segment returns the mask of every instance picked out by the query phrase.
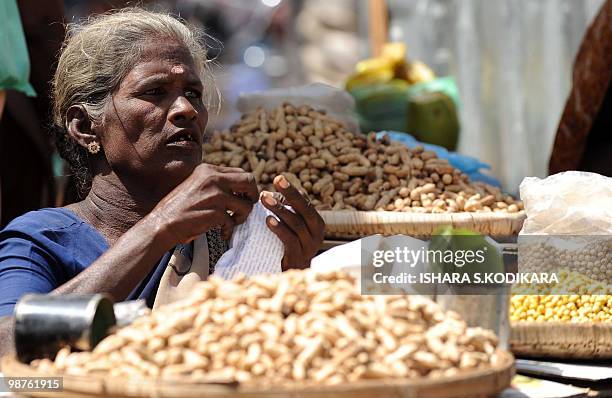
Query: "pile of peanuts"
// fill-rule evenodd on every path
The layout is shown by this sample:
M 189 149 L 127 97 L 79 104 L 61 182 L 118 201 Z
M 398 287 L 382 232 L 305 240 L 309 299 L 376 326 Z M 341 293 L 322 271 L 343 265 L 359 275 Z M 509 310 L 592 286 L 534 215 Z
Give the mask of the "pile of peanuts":
M 321 384 L 336 384 L 365 379 L 444 377 L 466 371 L 497 366 L 501 360 L 497 339 L 493 332 L 479 328 L 470 328 L 453 312 L 444 312 L 431 300 L 418 296 L 360 296 L 356 279 L 342 271 L 322 273 L 292 270 L 281 274 L 247 278 L 240 276 L 227 282 L 213 277 L 198 286 L 189 298 L 161 308 L 110 335 L 98 344 L 92 352 L 70 352 L 69 348 L 62 349 L 53 361 L 46 359 L 31 362 L 42 372 L 78 375 L 91 375 L 201 382 L 233 382 L 270 385 Z
M 322 110 L 316 110 L 306 105 L 297 107 L 286 103 L 270 111 L 260 109 L 246 114 L 228 130 L 214 132 L 208 142 L 204 144 L 205 162 L 217 165 L 240 167 L 253 174 L 261 188 L 273 191 L 272 181 L 275 175 L 282 174 L 294 185 L 309 195 L 317 210 L 381 210 L 426 213 L 478 212 L 502 212 L 515 213 L 523 210 L 523 203 L 501 192 L 498 188 L 479 182 L 470 182 L 468 176 L 431 151 L 427 151 L 421 146 L 410 149 L 400 143 L 391 141 L 386 137 L 378 140 L 373 132 L 366 136 L 348 131 L 343 124 L 330 117 Z
M 559 282 L 553 286 L 544 286 L 536 288 L 540 294 L 515 294 L 519 293 L 534 292 L 534 286 L 513 286 L 513 295 L 511 299 L 510 314 L 511 321 L 551 321 L 574 322 L 612 322 L 612 295 L 608 294 L 612 291 L 612 286 L 591 279 L 575 271 L 561 270 L 558 274 Z

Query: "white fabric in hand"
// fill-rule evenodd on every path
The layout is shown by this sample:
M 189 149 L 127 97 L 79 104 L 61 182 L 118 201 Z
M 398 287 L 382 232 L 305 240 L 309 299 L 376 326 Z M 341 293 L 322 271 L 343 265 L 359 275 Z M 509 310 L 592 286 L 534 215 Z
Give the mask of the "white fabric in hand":
M 219 276 L 225 279 L 230 279 L 240 273 L 250 276 L 262 274 L 282 273 L 281 263 L 284 253 L 284 248 L 282 242 L 268 227 L 266 223 L 266 217 L 273 214 L 257 201 L 245 222 L 234 229 L 230 242 L 228 251 L 222 255 L 215 267 L 213 275 Z

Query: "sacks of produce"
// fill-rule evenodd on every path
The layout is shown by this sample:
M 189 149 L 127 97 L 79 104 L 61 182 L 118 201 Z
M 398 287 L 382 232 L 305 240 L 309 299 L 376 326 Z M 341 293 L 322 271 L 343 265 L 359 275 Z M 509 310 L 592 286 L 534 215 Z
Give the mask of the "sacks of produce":
M 39 371 L 53 373 L 186 381 L 236 381 L 247 384 L 264 383 L 271 385 L 303 383 L 320 384 L 336 384 L 365 379 L 434 378 L 460 374 L 466 371 L 491 368 L 499 364 L 503 355 L 497 348 L 497 338 L 491 331 L 469 327 L 454 313 L 441 311 L 437 304 L 420 296 L 360 296 L 355 279 L 342 271 L 322 273 L 305 270 L 247 279 L 242 276 L 230 281 L 224 281 L 213 277 L 201 283 L 189 298 L 162 308 L 107 337 L 91 352 L 73 352 L 66 348 L 59 352 L 54 361 L 46 359 L 31 362 Z
M 544 179 L 526 178 L 520 185 L 521 196 L 525 202 L 526 219 L 518 238 L 518 258 L 519 272 L 538 272 L 556 276 L 557 281 L 546 284 L 514 285 L 511 301 L 510 316 L 512 322 L 511 345 L 513 352 L 522 356 L 567 358 L 578 359 L 612 359 L 612 228 L 612 179 L 597 174 L 574 171 L 570 171 L 550 176 Z
M 481 182 L 471 182 L 466 174 L 451 166 L 446 159 L 440 159 L 433 151 L 427 151 L 422 147 L 408 148 L 387 138 L 377 139 L 373 132 L 367 136 L 351 132 L 340 122 L 328 116 L 324 110 L 316 110 L 306 105 L 296 107 L 289 103 L 285 103 L 272 110 L 260 109 L 244 114 L 241 119 L 228 130 L 215 132 L 204 146 L 206 163 L 242 168 L 253 173 L 258 183 L 264 189 L 273 190 L 272 179 L 276 174 L 283 174 L 289 181 L 308 194 L 317 210 L 380 210 L 425 213 L 483 212 L 517 213 L 522 210 L 522 203 L 503 193 L 500 189 Z
M 386 43 L 379 57 L 362 60 L 356 64 L 354 73 L 347 80 L 346 89 L 355 99 L 357 112 L 362 130 L 393 130 L 407 132 L 414 135 L 422 141 L 443 146 L 450 150 L 455 150 L 458 140 L 460 127 L 457 112 L 459 98 L 455 82 L 452 77 L 437 78 L 432 70 L 422 62 L 407 60 L 407 49 L 403 43 Z
M 538 272 L 559 273 L 566 270 L 565 275 L 575 275 L 577 283 L 587 278 L 593 280 L 594 284 L 582 284 L 583 289 L 579 294 L 611 294 L 612 272 L 612 179 L 598 174 L 574 171 L 569 171 L 541 179 L 533 177 L 525 179 L 520 185 L 521 196 L 525 201 L 526 219 L 519 235 L 519 268 L 521 272 Z M 566 284 L 559 284 L 554 291 L 544 292 L 532 291 L 532 293 L 563 294 L 573 294 L 573 291 L 561 290 Z M 606 289 L 602 291 L 596 283 L 601 282 Z M 592 286 L 593 290 L 583 290 Z
M 512 322 L 510 345 L 512 350 L 516 355 L 541 358 L 546 357 L 576 359 L 612 359 L 612 295 L 609 294 L 611 286 L 591 279 L 574 271 L 563 270 L 558 272 L 560 281 L 552 286 L 544 286 L 537 288 L 542 294 L 533 294 L 534 286 L 514 286 L 510 307 L 510 318 Z
M 593 173 L 572 171 L 554 175 L 545 179 L 527 178 L 521 184 L 521 196 L 525 201 L 527 218 L 519 235 L 519 271 L 524 272 L 544 272 L 557 275 L 558 283 L 543 285 L 514 286 L 511 304 L 511 319 L 515 321 L 612 322 L 612 234 L 612 214 L 608 213 L 612 205 L 612 179 Z

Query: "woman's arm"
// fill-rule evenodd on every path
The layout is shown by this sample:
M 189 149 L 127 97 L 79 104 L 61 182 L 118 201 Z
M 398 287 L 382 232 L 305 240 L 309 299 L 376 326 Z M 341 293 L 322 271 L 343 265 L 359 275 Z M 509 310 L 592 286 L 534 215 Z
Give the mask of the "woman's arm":
M 59 294 L 78 293 L 108 293 L 117 301 L 124 300 L 134 288 L 150 271 L 152 264 L 157 263 L 162 255 L 178 243 L 188 242 L 216 226 L 224 226 L 226 238 L 230 237 L 233 226 L 244 222 L 258 196 L 256 185 L 253 176 L 239 169 L 217 167 L 204 164 L 197 167 L 193 174 L 163 199 L 150 213 L 118 239 L 113 246 L 84 271 L 54 291 Z M 234 216 L 229 216 L 228 211 L 232 212 Z
M 66 283 L 53 290 L 52 294 L 81 294 L 108 293 L 117 301 L 124 300 L 133 289 L 147 274 L 150 270 L 152 265 L 158 262 L 160 257 L 170 248 L 169 241 L 164 242 L 160 226 L 153 218 L 145 217 L 121 237 L 113 246 L 86 269 Z M 32 258 L 32 269 L 22 268 L 12 272 L 6 283 L 16 283 L 17 287 L 11 293 L 11 297 L 5 297 L 5 301 L 14 303 L 15 300 L 27 293 L 34 291 L 38 292 L 50 283 L 39 273 L 32 270 L 45 268 L 37 261 Z M 0 356 L 7 353 L 14 348 L 14 316 L 0 317 Z M 32 281 L 40 279 L 40 283 Z
M 110 248 L 88 267 L 76 276 L 53 291 L 54 294 L 77 294 L 106 293 L 110 295 L 117 301 L 123 301 L 139 282 L 144 279 L 151 269 L 152 265 L 156 264 L 163 255 L 167 251 L 176 243 L 169 240 L 163 233 L 163 225 L 155 217 L 147 216 L 135 225 L 116 241 L 114 245 Z
M 52 293 L 69 294 L 109 293 L 117 302 L 123 300 L 146 275 L 163 254 L 177 244 L 187 242 L 217 226 L 221 226 L 226 236 L 230 237 L 233 226 L 241 223 L 245 220 L 258 196 L 257 189 L 253 176 L 241 170 L 207 165 L 203 164 L 197 168 L 192 175 L 162 200 L 153 211 L 130 229 L 110 248 L 86 269 L 69 281 L 55 289 Z M 13 321 L 11 317 L 0 322 L 0 355 L 13 348 L 12 329 Z M 21 276 L 24 280 L 32 277 L 32 273 L 21 272 Z M 233 216 L 228 215 L 228 211 L 232 212 Z M 21 292 L 27 294 L 31 290 Z

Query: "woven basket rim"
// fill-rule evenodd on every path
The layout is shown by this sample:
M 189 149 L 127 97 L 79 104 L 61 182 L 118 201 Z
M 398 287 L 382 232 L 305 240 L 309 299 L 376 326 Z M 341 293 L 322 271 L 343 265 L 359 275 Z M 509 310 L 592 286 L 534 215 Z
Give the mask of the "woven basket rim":
M 319 386 L 314 385 L 266 387 L 256 386 L 234 387 L 223 385 L 171 382 L 163 382 L 147 380 L 130 380 L 122 378 L 111 378 L 100 376 L 90 377 L 40 373 L 26 364 L 19 363 L 13 355 L 5 356 L 2 360 L 5 376 L 9 376 L 19 374 L 20 377 L 45 376 L 61 376 L 64 380 L 64 387 L 69 394 L 79 393 L 91 396 L 101 396 L 101 393 L 91 393 L 92 386 L 104 386 L 108 383 L 118 387 L 113 389 L 114 395 L 121 396 L 145 396 L 133 392 L 136 390 L 155 394 L 160 389 L 186 392 L 190 396 L 202 396 L 209 392 L 213 396 L 250 396 L 264 394 L 288 394 L 292 396 L 303 393 L 314 397 L 318 393 L 326 397 L 330 394 L 353 391 L 357 393 L 375 389 L 401 391 L 426 391 L 457 383 L 475 383 L 490 389 L 489 393 L 497 393 L 507 387 L 514 372 L 514 357 L 510 352 L 498 349 L 497 353 L 500 359 L 496 365 L 490 368 L 466 371 L 454 376 L 435 379 L 429 379 L 367 380 L 339 385 Z M 120 390 L 123 384 L 125 390 Z
M 456 228 L 462 228 L 469 229 L 482 234 L 492 236 L 517 236 L 526 217 L 526 213 L 522 211 L 515 213 L 474 213 L 470 212 L 448 213 L 410 213 L 386 211 L 353 211 L 349 210 L 335 211 L 319 211 L 326 224 L 326 238 L 338 237 L 342 238 L 378 234 L 389 235 L 402 234 L 416 236 L 430 236 L 441 226 L 450 225 Z
M 539 356 L 549 356 L 563 358 L 585 359 L 592 358 L 612 358 L 612 322 L 566 322 L 552 321 L 550 322 L 511 322 L 511 332 L 510 345 L 513 352 L 518 355 L 534 357 Z

